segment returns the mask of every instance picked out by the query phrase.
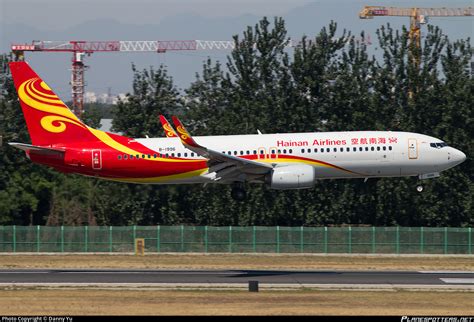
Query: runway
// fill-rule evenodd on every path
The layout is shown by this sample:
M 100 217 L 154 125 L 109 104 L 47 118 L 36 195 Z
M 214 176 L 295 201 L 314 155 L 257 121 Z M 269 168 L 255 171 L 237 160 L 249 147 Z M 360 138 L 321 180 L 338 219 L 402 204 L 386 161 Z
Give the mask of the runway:
M 159 286 L 164 287 L 181 286 L 212 287 L 216 286 L 241 287 L 247 285 L 249 281 L 258 281 L 261 286 L 286 287 L 318 287 L 329 288 L 337 286 L 341 288 L 347 287 L 374 288 L 439 288 L 448 287 L 474 290 L 474 272 L 400 271 L 304 271 L 272 270 L 120 270 L 98 270 L 36 269 L 32 270 L 24 269 L 16 270 L 0 270 L 0 286 L 13 285 L 44 285 L 67 286 L 71 285 L 82 286 L 98 285 L 105 286 Z

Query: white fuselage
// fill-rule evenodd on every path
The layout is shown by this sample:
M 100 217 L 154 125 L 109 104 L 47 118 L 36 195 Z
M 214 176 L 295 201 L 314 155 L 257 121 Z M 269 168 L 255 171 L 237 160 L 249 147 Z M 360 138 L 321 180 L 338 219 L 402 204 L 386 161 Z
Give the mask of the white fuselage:
M 440 140 L 426 135 L 406 132 L 378 131 L 357 131 L 353 132 L 329 132 L 245 135 L 213 136 L 195 137 L 196 142 L 211 149 L 238 157 L 253 158 L 252 160 L 271 164 L 275 167 L 279 167 L 297 164 L 308 164 L 315 167 L 315 179 L 420 176 L 421 179 L 438 176 L 441 171 L 448 169 L 464 161 L 466 157 L 463 152 L 448 146 Z M 183 146 L 178 138 L 135 139 L 136 141 L 159 153 L 185 158 L 201 158 Z M 189 178 L 185 180 L 177 180 L 177 183 L 185 183 L 206 182 L 214 180 L 213 173 L 205 172 L 198 178 Z

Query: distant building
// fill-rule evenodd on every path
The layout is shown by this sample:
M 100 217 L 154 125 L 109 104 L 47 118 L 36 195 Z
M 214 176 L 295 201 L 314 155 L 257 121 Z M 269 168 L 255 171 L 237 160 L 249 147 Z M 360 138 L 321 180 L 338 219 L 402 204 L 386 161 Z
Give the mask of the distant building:
M 94 92 L 86 92 L 84 96 L 84 102 L 87 103 L 91 103 L 110 104 L 115 105 L 117 104 L 119 99 L 122 101 L 126 102 L 127 100 L 126 94 L 122 93 L 120 93 L 116 96 L 109 93 L 104 93 L 98 94 Z
M 111 132 L 112 123 L 112 119 L 101 119 L 100 122 L 101 125 L 100 130 L 108 132 Z M 114 131 L 113 133 L 115 133 Z
M 93 92 L 86 92 L 84 96 L 84 102 L 87 103 L 96 103 L 97 101 L 97 97 L 95 93 Z

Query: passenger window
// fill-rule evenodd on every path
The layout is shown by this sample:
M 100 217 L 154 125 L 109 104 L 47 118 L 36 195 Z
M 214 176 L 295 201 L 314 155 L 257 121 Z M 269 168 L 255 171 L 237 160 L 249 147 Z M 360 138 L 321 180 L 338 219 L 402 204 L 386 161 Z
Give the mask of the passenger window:
M 181 153 L 177 153 L 177 157 L 181 157 Z
M 368 151 L 370 149 L 367 147 L 365 147 L 365 151 Z
M 148 153 L 148 159 L 152 158 L 151 157 L 150 153 L 149 155 Z
M 191 153 L 191 157 L 194 157 L 194 153 Z
M 323 153 L 324 153 L 324 148 L 321 148 L 320 152 Z
M 361 147 L 359 147 L 359 151 L 363 151 L 363 148 Z
M 392 146 L 389 146 L 389 150 L 391 151 L 392 150 Z
M 145 159 L 145 155 L 143 154 L 142 153 L 142 158 Z
M 283 153 L 286 154 L 286 149 L 285 150 L 284 148 Z
M 120 155 L 118 155 L 118 160 L 121 160 L 122 158 L 122 156 Z
M 386 146 L 384 146 L 382 147 L 383 151 L 386 151 Z
M 246 152 L 247 155 L 250 155 L 250 151 L 248 149 Z
M 301 149 L 301 153 L 305 153 L 305 149 Z
M 157 158 L 157 154 L 155 154 L 152 156 L 156 159 Z
M 307 152 L 310 153 L 311 153 L 311 149 L 307 149 Z
M 326 152 L 330 152 L 330 148 L 328 148 L 327 147 Z
M 173 153 L 170 155 L 173 157 L 175 157 L 175 154 Z
M 292 154 L 293 152 L 293 150 L 291 149 L 289 149 L 289 153 Z
M 133 159 L 135 157 L 132 155 L 130 155 L 130 159 Z
M 188 153 L 184 153 L 184 157 L 187 157 L 188 155 Z
M 344 150 L 345 149 L 341 147 L 340 150 L 340 152 L 343 152 Z
M 350 152 L 350 148 L 348 146 L 346 149 L 346 152 Z
M 375 149 L 372 145 L 371 150 L 372 151 L 376 150 Z
M 253 154 L 256 155 L 257 153 L 257 151 L 255 150 L 253 150 Z
M 337 152 L 337 148 L 333 148 L 333 151 L 336 152 Z
M 318 151 L 317 147 L 316 149 L 315 147 L 314 152 L 317 153 Z
M 240 155 L 243 155 L 245 153 L 242 151 L 240 151 Z
M 128 158 L 128 155 L 124 155 L 123 158 L 125 160 L 129 159 Z
M 380 146 L 378 146 L 377 149 L 377 151 L 380 151 Z
M 136 157 L 138 160 L 140 158 L 139 154 L 137 154 Z

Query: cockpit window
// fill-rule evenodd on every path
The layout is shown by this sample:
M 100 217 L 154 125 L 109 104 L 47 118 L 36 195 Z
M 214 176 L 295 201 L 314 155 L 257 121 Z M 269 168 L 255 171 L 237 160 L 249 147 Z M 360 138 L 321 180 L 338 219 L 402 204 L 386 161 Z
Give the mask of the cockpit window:
M 440 143 L 430 143 L 430 146 L 434 148 L 438 148 L 439 149 L 443 147 L 447 147 L 448 146 L 447 143 L 443 142 L 438 142 Z

